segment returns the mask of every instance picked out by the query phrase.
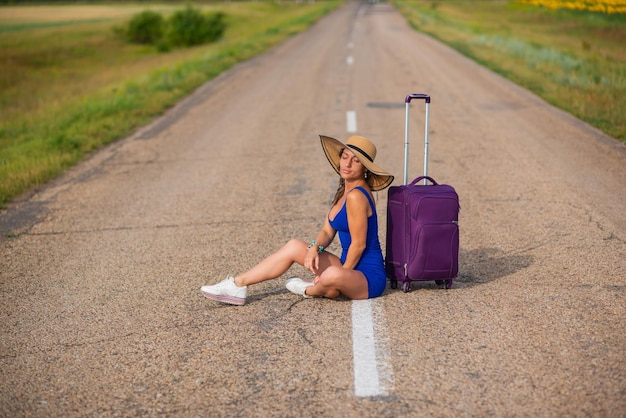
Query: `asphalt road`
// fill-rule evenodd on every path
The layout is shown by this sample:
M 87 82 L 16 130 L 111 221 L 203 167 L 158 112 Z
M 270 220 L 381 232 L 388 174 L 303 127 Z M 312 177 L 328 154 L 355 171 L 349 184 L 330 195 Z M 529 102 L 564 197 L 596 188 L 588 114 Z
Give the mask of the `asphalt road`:
M 215 79 L 151 125 L 97 153 L 50 184 L 13 202 L 0 218 L 0 416 L 544 416 L 626 416 L 626 153 L 623 145 L 427 37 L 412 31 L 391 5 L 351 2 L 285 43 Z M 347 139 L 346 112 L 355 111 L 357 131 L 378 144 L 377 164 L 396 174 L 395 185 L 403 181 L 404 97 L 409 93 L 426 93 L 432 96 L 430 127 L 430 175 L 455 187 L 461 198 L 460 276 L 450 291 L 429 283 L 414 285 L 411 293 L 388 289 L 382 297 L 368 302 L 299 298 L 283 288 L 286 276 L 251 288 L 245 307 L 223 305 L 203 298 L 198 288 L 248 268 L 291 238 L 312 239 L 320 228 L 338 179 L 322 154 L 318 134 Z M 422 172 L 423 102 L 412 105 L 411 177 Z M 376 195 L 383 243 L 385 234 L 386 192 Z

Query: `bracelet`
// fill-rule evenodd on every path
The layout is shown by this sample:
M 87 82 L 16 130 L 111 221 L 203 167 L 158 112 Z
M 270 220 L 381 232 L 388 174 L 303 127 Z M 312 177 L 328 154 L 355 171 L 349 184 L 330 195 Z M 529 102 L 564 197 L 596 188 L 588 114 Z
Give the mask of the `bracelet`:
M 307 249 L 310 249 L 312 246 L 317 245 L 318 245 L 318 253 L 322 253 L 324 249 L 324 247 L 318 244 L 317 244 L 316 240 L 312 240 L 310 244 L 307 247 Z

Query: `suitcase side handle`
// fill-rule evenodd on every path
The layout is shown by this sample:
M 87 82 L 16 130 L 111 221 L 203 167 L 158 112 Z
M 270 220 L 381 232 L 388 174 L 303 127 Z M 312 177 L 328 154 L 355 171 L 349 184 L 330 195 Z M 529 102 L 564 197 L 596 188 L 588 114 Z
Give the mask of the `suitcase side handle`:
M 410 103 L 412 99 L 421 99 L 425 100 L 426 103 L 430 103 L 431 100 L 429 95 L 425 94 L 408 94 L 405 99 L 405 103 Z
M 432 184 L 433 185 L 438 185 L 438 183 L 432 178 L 428 176 L 420 176 L 413 180 L 413 181 L 411 184 L 412 186 L 417 184 L 419 181 L 424 180 L 424 184 L 426 184 L 426 180 L 430 181 Z

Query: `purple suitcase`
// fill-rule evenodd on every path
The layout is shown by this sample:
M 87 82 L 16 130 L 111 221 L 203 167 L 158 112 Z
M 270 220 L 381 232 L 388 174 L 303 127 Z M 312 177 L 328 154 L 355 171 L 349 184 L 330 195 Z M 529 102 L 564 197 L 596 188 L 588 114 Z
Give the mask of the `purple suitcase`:
M 402 282 L 402 291 L 409 292 L 412 281 L 424 281 L 433 280 L 449 289 L 458 273 L 459 238 L 458 215 L 460 209 L 458 195 L 452 186 L 438 183 L 427 175 L 428 149 L 428 125 L 430 96 L 423 94 L 411 94 L 406 97 L 405 152 L 404 185 L 390 187 L 388 191 L 386 253 L 385 266 L 392 288 L 397 288 L 398 282 Z M 409 107 L 412 99 L 425 99 L 426 109 L 424 163 L 424 174 L 407 185 L 408 173 L 408 145 Z M 423 185 L 417 184 L 423 180 Z

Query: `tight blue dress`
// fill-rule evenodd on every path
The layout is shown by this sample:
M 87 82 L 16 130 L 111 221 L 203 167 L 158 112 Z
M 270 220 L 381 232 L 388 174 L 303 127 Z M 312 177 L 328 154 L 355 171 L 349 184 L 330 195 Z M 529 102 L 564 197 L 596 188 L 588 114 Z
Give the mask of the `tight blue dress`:
M 379 296 L 384 292 L 386 284 L 386 274 L 384 266 L 384 261 L 378 235 L 378 225 L 376 209 L 371 197 L 367 191 L 359 186 L 352 190 L 360 190 L 367 197 L 372 209 L 372 214 L 368 219 L 366 243 L 365 249 L 355 269 L 363 273 L 367 280 L 368 284 L 368 298 L 374 298 Z M 342 253 L 340 259 L 342 264 L 346 261 L 348 249 L 351 243 L 351 236 L 349 232 L 346 204 L 344 204 L 333 220 L 328 218 L 331 227 L 338 232 L 342 248 Z

